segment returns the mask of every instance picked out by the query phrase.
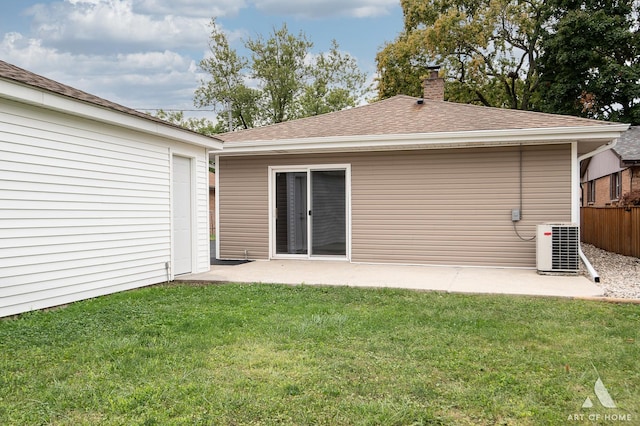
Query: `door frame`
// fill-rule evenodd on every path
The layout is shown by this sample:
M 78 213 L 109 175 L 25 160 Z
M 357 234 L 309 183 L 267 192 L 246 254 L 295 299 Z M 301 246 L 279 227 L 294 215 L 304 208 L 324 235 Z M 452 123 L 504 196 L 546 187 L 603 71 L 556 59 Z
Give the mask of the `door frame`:
M 307 165 L 268 166 L 268 202 L 269 240 L 269 259 L 291 259 L 314 260 L 351 260 L 351 164 L 314 164 Z M 311 171 L 329 171 L 331 170 L 345 170 L 345 213 L 346 233 L 345 240 L 346 244 L 344 256 L 318 255 L 313 255 L 311 248 L 312 242 L 312 219 L 307 221 L 307 254 L 278 254 L 276 251 L 276 232 L 275 201 L 276 174 L 285 172 L 303 172 L 307 173 L 307 209 L 311 204 Z

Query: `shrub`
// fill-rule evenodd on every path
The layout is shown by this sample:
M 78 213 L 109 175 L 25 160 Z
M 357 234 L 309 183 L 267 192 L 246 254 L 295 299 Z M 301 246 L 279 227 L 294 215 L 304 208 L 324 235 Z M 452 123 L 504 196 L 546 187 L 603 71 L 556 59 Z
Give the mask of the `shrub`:
M 619 202 L 619 205 L 624 207 L 629 206 L 639 206 L 640 204 L 640 189 L 636 189 L 636 190 L 631 191 L 622 196 Z

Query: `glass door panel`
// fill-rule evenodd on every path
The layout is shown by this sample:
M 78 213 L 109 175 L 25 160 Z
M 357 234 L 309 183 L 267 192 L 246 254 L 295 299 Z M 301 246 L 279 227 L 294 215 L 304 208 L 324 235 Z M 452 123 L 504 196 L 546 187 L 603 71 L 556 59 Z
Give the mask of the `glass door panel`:
M 311 170 L 311 255 L 346 256 L 346 201 L 345 170 Z
M 275 191 L 276 223 L 275 229 L 276 249 L 276 254 L 308 254 L 307 223 L 308 214 L 307 205 L 307 172 L 278 172 L 275 177 Z

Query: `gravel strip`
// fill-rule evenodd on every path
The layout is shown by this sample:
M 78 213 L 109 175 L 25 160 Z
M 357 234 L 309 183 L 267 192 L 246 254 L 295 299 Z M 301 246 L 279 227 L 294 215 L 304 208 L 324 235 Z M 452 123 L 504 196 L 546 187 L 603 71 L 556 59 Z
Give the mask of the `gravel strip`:
M 640 299 L 640 258 L 626 256 L 606 251 L 589 244 L 581 243 L 582 250 L 600 276 L 600 282 L 597 284 L 604 289 L 606 297 L 617 298 Z M 589 277 L 588 273 L 584 268 L 584 273 Z

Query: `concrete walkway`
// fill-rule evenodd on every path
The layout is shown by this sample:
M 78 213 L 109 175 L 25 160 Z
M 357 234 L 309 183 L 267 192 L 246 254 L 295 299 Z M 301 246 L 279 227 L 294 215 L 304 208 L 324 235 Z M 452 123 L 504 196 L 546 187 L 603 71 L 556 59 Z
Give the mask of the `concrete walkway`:
M 284 284 L 329 285 L 361 287 L 381 287 L 466 293 L 512 294 L 569 297 L 602 297 L 605 291 L 584 276 L 574 276 L 540 275 L 534 270 L 485 268 L 444 267 L 361 264 L 337 261 L 272 260 L 270 261 L 257 261 L 236 265 L 213 265 L 209 272 L 178 276 L 175 281 L 204 282 L 277 283 Z

